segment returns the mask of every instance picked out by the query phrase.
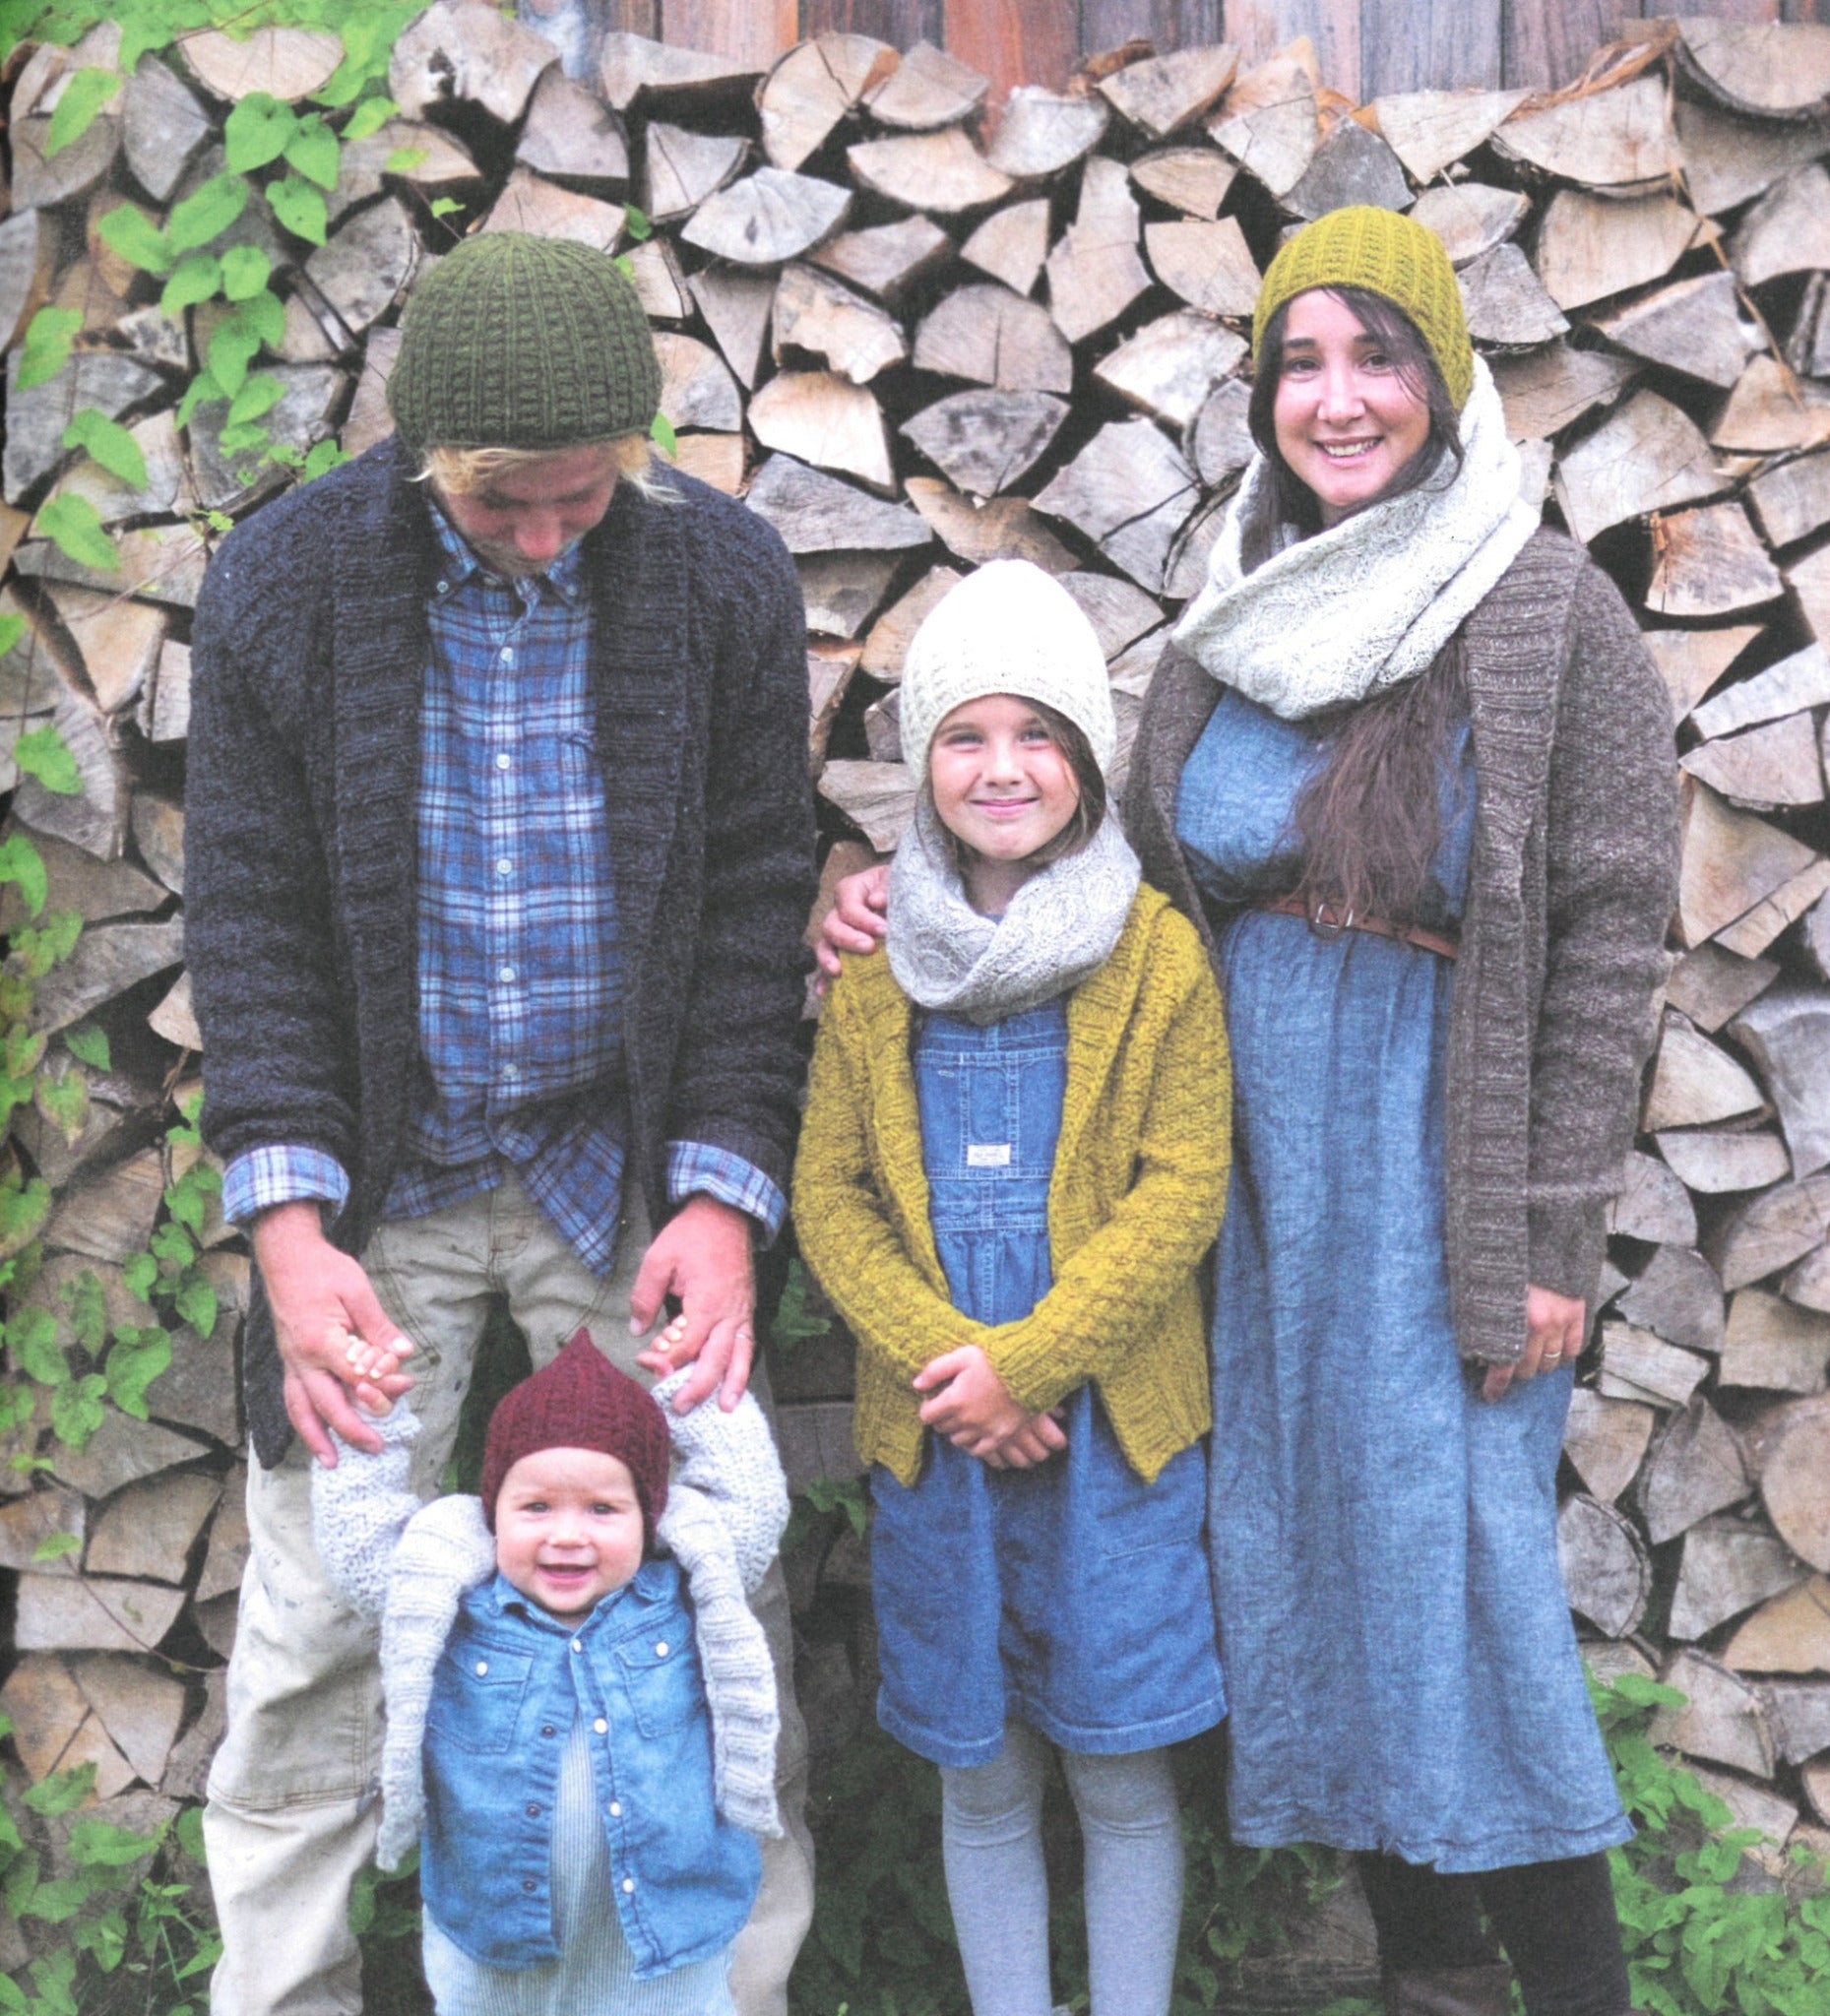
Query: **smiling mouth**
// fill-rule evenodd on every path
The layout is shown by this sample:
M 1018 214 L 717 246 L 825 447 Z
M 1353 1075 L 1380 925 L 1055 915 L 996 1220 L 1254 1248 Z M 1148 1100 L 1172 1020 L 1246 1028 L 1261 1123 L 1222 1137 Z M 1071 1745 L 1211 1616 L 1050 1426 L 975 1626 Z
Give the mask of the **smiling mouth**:
M 1316 442 L 1316 447 L 1330 460 L 1336 462 L 1348 462 L 1363 458 L 1375 450 L 1380 444 L 1379 436 L 1371 439 L 1348 443 L 1338 443 Z

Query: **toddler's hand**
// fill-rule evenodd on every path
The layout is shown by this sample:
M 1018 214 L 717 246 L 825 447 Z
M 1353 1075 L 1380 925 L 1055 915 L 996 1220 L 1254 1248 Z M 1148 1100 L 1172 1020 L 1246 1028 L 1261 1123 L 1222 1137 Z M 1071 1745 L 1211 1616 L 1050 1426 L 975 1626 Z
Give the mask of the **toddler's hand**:
M 988 1461 L 1009 1439 L 1024 1430 L 1034 1418 L 1010 1393 L 979 1347 L 966 1346 L 932 1359 L 912 1381 L 916 1391 L 930 1395 L 919 1410 L 922 1421 L 971 1455 Z

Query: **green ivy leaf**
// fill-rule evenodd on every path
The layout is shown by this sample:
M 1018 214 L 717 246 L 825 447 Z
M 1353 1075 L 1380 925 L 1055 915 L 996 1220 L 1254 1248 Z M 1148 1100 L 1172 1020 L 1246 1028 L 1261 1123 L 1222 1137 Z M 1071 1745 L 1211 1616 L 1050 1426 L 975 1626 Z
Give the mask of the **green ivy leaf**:
M 44 1537 L 34 1548 L 32 1558 L 34 1562 L 50 1562 L 80 1551 L 83 1544 L 79 1536 L 66 1532 L 55 1532 Z
M 48 1216 L 53 1201 L 50 1186 L 40 1176 L 25 1182 L 16 1174 L 0 1181 L 0 1259 L 17 1253 L 36 1236 Z
M 175 254 L 206 246 L 238 219 L 249 198 L 249 184 L 238 174 L 225 172 L 215 176 L 173 209 L 166 226 L 166 241 Z
M 132 203 L 124 203 L 107 213 L 98 226 L 100 236 L 116 253 L 137 268 L 161 277 L 169 271 L 176 254 L 166 235 L 146 213 Z
M 160 309 L 165 315 L 175 317 L 185 309 L 214 297 L 222 284 L 222 264 L 217 256 L 204 251 L 192 251 L 183 257 L 167 281 L 160 298 Z
M 219 447 L 224 456 L 233 459 L 243 458 L 264 450 L 271 450 L 272 437 L 269 431 L 257 422 L 225 424 L 219 436 Z
M 677 438 L 674 427 L 665 415 L 658 412 L 651 425 L 650 436 L 670 459 L 677 460 Z
M 69 1855 L 78 1867 L 126 1867 L 151 1856 L 160 1844 L 164 1831 L 162 1827 L 152 1835 L 144 1835 L 93 1818 L 86 1818 L 75 1823 L 69 1838 Z
M 120 557 L 103 528 L 96 506 L 87 498 L 71 492 L 53 497 L 38 513 L 34 530 L 53 539 L 66 555 L 81 565 L 103 571 L 117 571 Z M 68 788 L 73 791 L 80 787 L 73 782 Z
M 143 451 L 129 429 L 93 407 L 76 412 L 62 434 L 62 446 L 85 450 L 98 466 L 137 492 L 147 489 L 149 478 Z
M 323 193 L 309 182 L 297 176 L 290 176 L 282 182 L 268 185 L 266 193 L 271 208 L 280 224 L 291 234 L 315 245 L 324 245 L 328 232 L 328 219 Z
M 186 1179 L 173 1184 L 164 1191 L 163 1201 L 172 1220 L 192 1233 L 202 1236 L 208 1203 L 203 1192 Z
M 75 760 L 56 725 L 49 724 L 21 736 L 14 749 L 14 759 L 20 771 L 36 779 L 45 789 L 56 795 L 75 795 L 81 792 L 82 780 Z M 68 552 L 72 547 L 60 536 L 57 541 Z M 40 523 L 48 513 L 50 507 L 40 514 Z M 83 500 L 62 499 L 58 502 L 74 502 Z
M 48 892 L 47 872 L 37 849 L 25 834 L 16 831 L 0 843 L 0 884 L 10 883 L 18 886 L 32 916 L 35 918 L 41 914 Z
M 624 226 L 630 239 L 638 243 L 648 240 L 653 234 L 653 223 L 646 214 L 635 205 L 626 205 Z
M 44 150 L 44 158 L 48 159 L 82 137 L 106 103 L 120 91 L 125 81 L 121 74 L 101 68 L 84 68 L 67 81 L 53 114 Z
M 353 460 L 335 440 L 327 439 L 315 444 L 305 456 L 301 480 L 310 481 Z
M 392 98 L 385 96 L 368 97 L 357 105 L 344 129 L 343 138 L 346 143 L 355 143 L 372 136 L 399 112 L 399 106 Z
M 279 404 L 284 396 L 285 388 L 284 382 L 269 374 L 259 374 L 247 378 L 231 402 L 227 417 L 227 426 L 244 425 L 261 417 Z
M 271 348 L 278 348 L 284 341 L 285 325 L 285 308 L 279 298 L 270 291 L 257 291 L 239 305 L 235 320 Z
M 15 649 L 25 636 L 29 627 L 25 617 L 17 613 L 0 613 L 0 658 L 7 656 Z
M 123 1279 L 130 1292 L 142 1302 L 149 1302 L 158 1277 L 158 1268 L 157 1258 L 150 1252 L 143 1252 L 130 1257 L 123 1265 Z
M 326 191 L 335 190 L 340 174 L 341 145 L 337 135 L 324 121 L 321 114 L 312 114 L 300 123 L 298 131 L 285 149 L 284 159 L 297 174 Z
M 48 1038 L 44 1032 L 29 1030 L 25 1025 L 16 1025 L 7 1031 L 4 1046 L 5 1068 L 7 1075 L 17 1079 L 27 1077 L 36 1070 L 46 1048 Z
M 150 1249 L 159 1262 L 168 1262 L 180 1270 L 190 1266 L 196 1258 L 196 1245 L 180 1225 L 168 1224 L 157 1228 L 149 1240 Z
M 60 1386 L 68 1381 L 70 1374 L 58 1338 L 58 1325 L 50 1311 L 41 1307 L 30 1307 L 22 1310 L 8 1321 L 6 1328 L 7 1349 L 16 1366 L 39 1385 Z
M 51 1406 L 51 1428 L 56 1437 L 75 1453 L 81 1453 L 105 1418 L 106 1411 L 103 1397 L 107 1385 L 101 1375 L 91 1373 L 57 1388 L 53 1392 Z
M 62 1031 L 62 1040 L 71 1053 L 83 1063 L 97 1071 L 111 1072 L 111 1056 L 109 1040 L 105 1032 L 94 1022 L 85 1021 Z
M 46 1120 L 59 1131 L 68 1147 L 74 1149 L 82 1137 L 90 1115 L 90 1098 L 87 1084 L 80 1073 L 66 1070 L 60 1077 L 42 1073 L 35 1082 L 33 1103 Z
M 43 1882 L 36 1885 L 22 1915 L 40 1919 L 52 1923 L 61 1923 L 76 1916 L 90 1900 L 92 1892 L 91 1884 L 80 1876 Z M 55 2016 L 66 2016 L 62 1998 L 45 1997 Z M 80 2016 L 77 2005 L 71 2000 L 68 2005 L 69 2016 Z
M 161 1327 L 154 1324 L 131 1331 L 122 1328 L 105 1363 L 106 1391 L 120 1412 L 144 1422 L 150 1415 L 146 1395 L 151 1382 L 169 1367 L 171 1359 L 171 1338 Z
M 37 311 L 29 327 L 21 350 L 16 389 L 23 392 L 49 381 L 62 370 L 69 357 L 75 335 L 82 328 L 83 316 L 81 310 L 46 307 Z
M 410 175 L 429 158 L 428 149 L 416 147 L 395 149 L 384 164 L 384 173 L 396 175 Z
M 431 217 L 439 219 L 461 212 L 465 206 L 454 198 L 440 198 L 433 201 L 429 206 Z
M 227 167 L 240 175 L 271 163 L 284 153 L 297 128 L 298 119 L 291 106 L 258 91 L 239 100 L 224 122 L 224 134 Z
M 224 297 L 231 302 L 240 304 L 265 291 L 271 273 L 271 261 L 267 253 L 254 245 L 230 247 L 221 258 L 221 284 Z
M 174 1299 L 174 1309 L 180 1318 L 191 1325 L 206 1341 L 212 1336 L 219 1316 L 219 1299 L 216 1292 L 209 1282 L 200 1276 L 185 1283 Z
M 238 310 L 236 316 L 220 325 L 211 337 L 207 362 L 208 374 L 217 391 L 213 395 L 232 400 L 240 391 L 246 380 L 252 359 L 260 347 L 260 339 Z
M 188 428 L 197 408 L 201 405 L 226 399 L 229 395 L 218 385 L 210 371 L 206 368 L 195 376 L 187 387 L 176 412 L 176 425 Z
M 625 277 L 633 283 L 635 276 L 633 265 L 628 256 L 623 254 L 616 254 L 613 259 L 612 263 Z
M 99 1358 L 107 1338 L 108 1312 L 105 1292 L 97 1276 L 90 1269 L 76 1280 L 65 1285 L 61 1297 L 69 1307 L 72 1328 L 77 1340 L 93 1357 Z

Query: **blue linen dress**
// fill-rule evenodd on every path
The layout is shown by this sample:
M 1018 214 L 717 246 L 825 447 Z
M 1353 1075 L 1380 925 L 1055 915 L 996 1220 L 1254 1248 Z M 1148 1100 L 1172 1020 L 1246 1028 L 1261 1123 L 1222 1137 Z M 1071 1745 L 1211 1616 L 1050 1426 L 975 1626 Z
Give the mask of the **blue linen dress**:
M 1325 939 L 1300 918 L 1246 909 L 1225 927 L 1220 949 L 1234 1079 L 1234 1160 L 1218 1262 L 1209 1538 L 1231 1711 L 1230 1803 L 1233 1838 L 1252 1847 L 1312 1841 L 1464 1872 L 1589 1854 L 1631 1837 L 1591 1708 L 1556 1560 L 1554 1480 L 1574 1372 L 1545 1374 L 1488 1405 L 1455 1350 L 1445 1265 L 1445 1067 L 1454 966 L 1436 955 L 1358 930 Z M 1285 722 L 1229 690 L 1183 769 L 1177 832 L 1203 896 L 1231 905 L 1293 886 L 1295 799 L 1325 746 L 1306 724 Z M 1444 833 L 1420 924 L 1459 918 L 1473 839 L 1476 784 L 1465 721 L 1443 767 Z
M 1034 1469 L 995 1471 L 930 1433 L 918 1482 L 906 1488 L 881 1465 L 874 1467 L 873 1583 L 883 1679 L 877 1709 L 884 1730 L 921 1756 L 950 1767 L 983 1766 L 1001 1755 L 1005 1721 L 1020 1720 L 1070 1752 L 1117 1755 L 1157 1747 L 1213 1728 L 1226 1714 L 1202 1533 L 1206 1470 L 1199 1445 L 1180 1451 L 1150 1485 L 1131 1471 L 1090 1383 L 1071 1395 L 1063 1413 L 1068 1449 Z M 938 1014 L 921 1022 L 914 1057 L 933 1229 L 955 1306 L 992 1325 L 1027 1316 L 1052 1285 L 1046 1207 L 1066 1083 L 1067 1015 L 1059 999 L 985 1027 Z

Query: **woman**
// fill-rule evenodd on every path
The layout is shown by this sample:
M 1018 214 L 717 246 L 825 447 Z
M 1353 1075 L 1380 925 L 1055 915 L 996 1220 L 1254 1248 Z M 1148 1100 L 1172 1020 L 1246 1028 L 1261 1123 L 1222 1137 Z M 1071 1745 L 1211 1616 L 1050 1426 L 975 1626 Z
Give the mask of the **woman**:
M 1218 1259 L 1210 1541 L 1231 1712 L 1231 1824 L 1241 1844 L 1326 1843 L 1357 1854 L 1394 2016 L 1506 2016 L 1510 1983 L 1483 1906 L 1536 2016 L 1623 2016 L 1630 2001 L 1605 1853 L 1629 1835 L 1588 1698 L 1554 1556 L 1554 1478 L 1569 1394 L 1603 1253 L 1603 1212 L 1628 1146 L 1676 879 L 1675 788 L 1668 703 L 1618 593 L 1569 540 L 1536 528 L 1490 378 L 1471 349 L 1455 277 L 1439 240 L 1394 213 L 1352 208 L 1305 227 L 1273 260 L 1254 316 L 1253 462 L 1148 700 L 1127 795 L 1126 825 L 1146 871 L 1203 928 L 1226 992 L 1235 1077 L 1234 1177 Z M 853 946 L 873 892 L 856 886 L 828 932 Z

